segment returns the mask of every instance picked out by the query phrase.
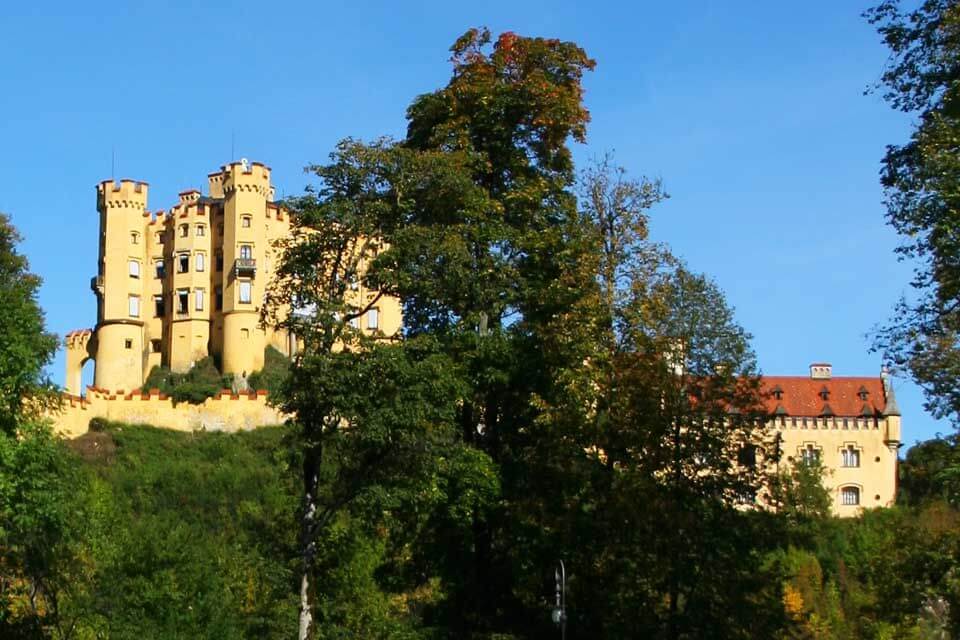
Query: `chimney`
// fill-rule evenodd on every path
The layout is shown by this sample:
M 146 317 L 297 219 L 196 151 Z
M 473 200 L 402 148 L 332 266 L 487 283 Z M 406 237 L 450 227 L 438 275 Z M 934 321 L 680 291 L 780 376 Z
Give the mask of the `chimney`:
M 810 365 L 810 375 L 811 379 L 822 379 L 829 380 L 832 375 L 832 366 L 828 363 L 815 363 Z

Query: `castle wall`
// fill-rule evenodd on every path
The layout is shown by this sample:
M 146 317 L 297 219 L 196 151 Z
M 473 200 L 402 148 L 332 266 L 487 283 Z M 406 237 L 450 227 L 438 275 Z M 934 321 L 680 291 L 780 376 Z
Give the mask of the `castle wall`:
M 151 394 L 112 392 L 89 386 L 85 398 L 65 394 L 62 412 L 48 416 L 53 421 L 56 431 L 65 437 L 74 438 L 87 432 L 90 420 L 97 417 L 112 421 L 134 424 L 152 425 L 180 431 L 191 431 L 200 430 L 233 432 L 284 423 L 287 416 L 275 408 L 268 405 L 266 392 L 234 394 L 227 390 L 197 406 L 183 402 L 175 404 L 172 399 L 154 390 Z

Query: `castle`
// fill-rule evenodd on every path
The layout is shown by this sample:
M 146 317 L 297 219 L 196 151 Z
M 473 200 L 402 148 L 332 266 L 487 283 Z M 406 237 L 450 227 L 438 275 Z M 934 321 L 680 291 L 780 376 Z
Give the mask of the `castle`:
M 779 466 L 819 461 L 824 471 L 823 481 L 832 496 L 833 513 L 842 516 L 856 515 L 860 509 L 893 505 L 896 498 L 898 470 L 898 451 L 901 444 L 901 416 L 889 375 L 883 371 L 879 377 L 833 377 L 830 364 L 818 363 L 810 366 L 810 376 L 763 376 L 762 385 L 768 416 L 767 429 L 773 434 L 780 458 Z
M 66 392 L 79 396 L 82 391 L 81 371 L 86 360 L 94 360 L 94 388 L 127 392 L 141 387 L 153 366 L 165 366 L 176 372 L 188 371 L 198 360 L 211 355 L 223 373 L 241 381 L 263 366 L 265 347 L 272 346 L 289 357 L 297 346 L 294 337 L 260 324 L 261 305 L 276 262 L 275 242 L 290 233 L 289 217 L 275 201 L 270 169 L 261 163 L 233 162 L 208 175 L 208 195 L 194 189 L 179 193 L 179 202 L 167 212 L 149 212 L 147 182 L 106 180 L 97 185 L 97 208 L 101 217 L 97 274 L 90 282 L 97 299 L 97 327 L 69 333 L 66 340 Z M 400 328 L 399 302 L 382 297 L 378 307 L 367 312 L 362 329 L 392 334 Z M 356 291 L 361 299 L 370 292 Z
M 185 429 L 240 429 L 282 422 L 285 417 L 267 403 L 265 393 L 226 391 L 198 406 L 178 405 L 159 393 L 139 391 L 153 366 L 165 366 L 182 373 L 201 359 L 211 355 L 224 373 L 241 382 L 263 365 L 265 347 L 272 346 L 289 356 L 296 350 L 296 338 L 260 324 L 260 308 L 277 259 L 274 243 L 291 232 L 286 211 L 275 202 L 269 167 L 241 160 L 208 175 L 208 195 L 192 189 L 179 194 L 179 202 L 167 212 L 147 210 L 148 185 L 144 182 L 107 180 L 97 185 L 97 206 L 100 217 L 98 269 L 90 284 L 97 297 L 97 322 L 95 328 L 73 331 L 66 336 L 66 386 L 69 398 L 63 413 L 55 419 L 60 431 L 73 436 L 85 432 L 91 417 Z M 766 427 L 774 435 L 781 466 L 820 460 L 836 515 L 855 515 L 861 508 L 893 505 L 897 492 L 897 454 L 901 441 L 900 414 L 889 377 L 834 377 L 829 364 L 814 364 L 808 377 L 764 376 L 763 384 L 769 417 Z M 399 300 L 384 296 L 356 325 L 360 330 L 395 334 L 402 323 Z M 83 395 L 81 374 L 84 362 L 95 361 L 94 385 Z M 373 299 L 375 293 L 357 287 L 358 302 Z

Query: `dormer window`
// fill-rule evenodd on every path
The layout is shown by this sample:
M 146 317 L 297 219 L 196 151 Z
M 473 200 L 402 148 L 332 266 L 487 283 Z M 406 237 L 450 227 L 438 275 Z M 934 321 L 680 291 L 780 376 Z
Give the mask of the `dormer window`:
M 772 390 L 773 397 L 777 400 L 782 400 L 783 392 L 782 388 L 777 384 Z
M 829 400 L 830 390 L 825 386 L 820 390 L 819 394 L 822 400 L 827 401 Z
M 858 391 L 858 395 L 861 401 L 867 401 L 869 396 L 869 391 L 863 386 L 861 386 Z

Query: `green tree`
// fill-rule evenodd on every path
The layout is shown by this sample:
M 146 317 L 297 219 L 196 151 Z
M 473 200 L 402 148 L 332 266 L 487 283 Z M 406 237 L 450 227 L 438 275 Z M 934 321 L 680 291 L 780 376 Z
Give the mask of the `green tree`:
M 0 293 L 4 301 L 4 313 L 0 315 L 0 425 L 0 633 L 6 636 L 45 632 L 68 636 L 69 623 L 59 604 L 59 597 L 69 583 L 67 577 L 73 558 L 70 546 L 77 524 L 76 502 L 73 493 L 80 485 L 70 470 L 65 450 L 40 418 L 42 410 L 56 407 L 58 399 L 55 388 L 43 374 L 57 347 L 57 338 L 45 330 L 43 313 L 37 301 L 40 279 L 28 271 L 28 261 L 16 250 L 20 236 L 5 215 L 0 214 Z
M 946 500 L 955 507 L 960 506 L 960 452 L 957 435 L 939 437 L 918 443 L 909 449 L 904 460 L 899 464 L 899 475 L 898 503 L 918 506 L 931 500 Z
M 897 251 L 901 257 L 916 264 L 913 282 L 915 297 L 901 300 L 895 312 L 895 320 L 878 332 L 875 345 L 894 366 L 907 370 L 926 393 L 926 407 L 937 417 L 948 417 L 956 423 L 960 420 L 960 255 L 960 163 L 956 141 L 960 135 L 960 6 L 950 0 L 926 0 L 905 11 L 898 0 L 887 0 L 864 15 L 876 26 L 892 55 L 881 80 L 885 99 L 896 109 L 915 115 L 916 123 L 908 143 L 888 146 L 881 175 L 889 224 L 905 239 Z

